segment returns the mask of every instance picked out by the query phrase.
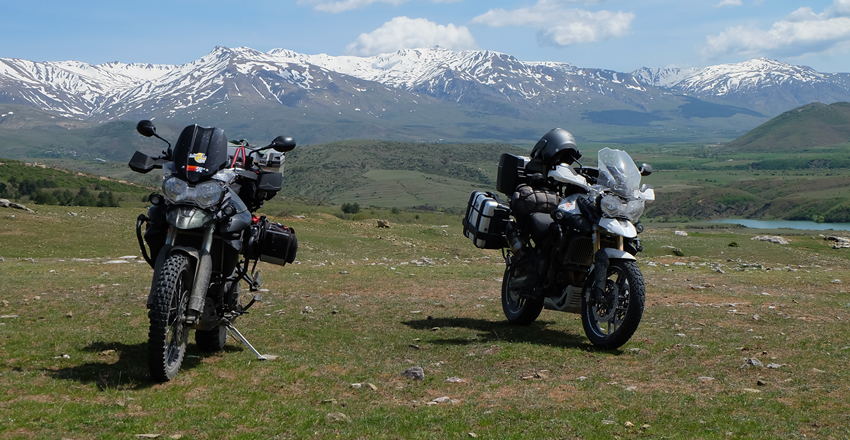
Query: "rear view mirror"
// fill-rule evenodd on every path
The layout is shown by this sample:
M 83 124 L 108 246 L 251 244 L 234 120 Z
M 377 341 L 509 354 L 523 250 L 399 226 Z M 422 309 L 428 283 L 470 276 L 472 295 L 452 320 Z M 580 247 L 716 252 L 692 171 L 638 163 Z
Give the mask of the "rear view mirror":
M 643 163 L 645 164 L 642 164 L 639 170 L 641 176 L 648 176 L 653 172 L 652 168 L 649 164 Z
M 294 149 L 296 145 L 296 143 L 292 137 L 288 137 L 278 136 L 272 142 L 269 146 L 275 150 L 283 153 L 288 152 Z
M 143 120 L 138 123 L 136 128 L 138 133 L 146 137 L 156 136 L 156 129 L 153 123 L 149 120 Z

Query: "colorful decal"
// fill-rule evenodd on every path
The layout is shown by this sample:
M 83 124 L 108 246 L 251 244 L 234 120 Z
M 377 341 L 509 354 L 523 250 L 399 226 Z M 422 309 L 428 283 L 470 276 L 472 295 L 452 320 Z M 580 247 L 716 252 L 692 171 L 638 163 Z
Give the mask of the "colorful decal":
M 207 157 L 204 153 L 200 152 L 194 154 L 190 156 L 196 163 L 202 164 L 206 162 L 207 158 Z
M 192 165 L 188 165 L 185 169 L 189 172 L 202 172 L 206 171 L 206 168 Z

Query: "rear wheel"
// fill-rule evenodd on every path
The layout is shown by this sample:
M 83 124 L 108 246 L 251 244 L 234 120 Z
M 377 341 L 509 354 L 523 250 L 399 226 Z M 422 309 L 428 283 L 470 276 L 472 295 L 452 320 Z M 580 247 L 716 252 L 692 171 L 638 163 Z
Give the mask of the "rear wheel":
M 195 341 L 199 349 L 206 352 L 217 352 L 223 350 L 226 342 L 227 334 L 227 327 L 221 325 L 209 330 L 195 330 Z M 238 282 L 229 281 L 215 286 L 219 293 L 216 301 L 226 304 L 226 309 L 233 310 L 238 310 L 240 306 L 240 299 L 238 295 L 240 290 Z M 209 297 L 206 301 L 212 301 Z M 234 269 L 234 276 L 236 272 Z
M 625 344 L 635 332 L 641 320 L 645 299 L 645 287 L 643 277 L 636 263 L 630 260 L 611 260 L 607 272 L 607 277 L 604 298 L 598 300 L 592 293 L 589 300 L 583 297 L 582 304 L 582 321 L 585 332 L 592 344 L 598 347 L 606 349 L 615 349 Z
M 515 287 L 510 286 L 515 279 L 527 276 L 520 267 L 515 265 L 506 269 L 503 278 L 501 295 L 503 311 L 509 322 L 518 325 L 529 325 L 537 319 L 543 308 L 543 301 L 529 298 L 524 294 L 532 291 L 533 286 L 516 287 L 517 282 L 513 282 Z
M 190 261 L 184 254 L 173 254 L 165 261 L 156 284 L 151 308 L 149 312 L 150 326 L 149 330 L 148 353 L 149 366 L 152 377 L 157 381 L 163 382 L 171 380 L 177 373 L 182 363 L 185 354 L 190 327 L 185 322 L 185 318 L 192 285 L 192 272 Z
M 195 341 L 199 349 L 206 352 L 217 352 L 223 350 L 226 342 L 226 335 L 227 337 L 226 327 L 222 326 L 218 326 L 210 330 L 195 330 Z

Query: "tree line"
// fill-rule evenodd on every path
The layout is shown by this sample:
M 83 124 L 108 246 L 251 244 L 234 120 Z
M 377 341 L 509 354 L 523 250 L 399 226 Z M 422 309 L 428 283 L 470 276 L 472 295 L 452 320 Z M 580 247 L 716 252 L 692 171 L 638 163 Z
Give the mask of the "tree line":
M 101 191 L 95 194 L 86 187 L 82 186 L 74 192 L 67 188 L 57 188 L 57 182 L 50 178 L 19 178 L 15 176 L 10 176 L 8 182 L 0 182 L 0 198 L 9 198 L 17 201 L 24 197 L 28 197 L 33 203 L 43 205 L 80 206 L 105 207 L 119 207 L 118 198 L 110 191 Z M 95 191 L 100 189 L 96 184 Z

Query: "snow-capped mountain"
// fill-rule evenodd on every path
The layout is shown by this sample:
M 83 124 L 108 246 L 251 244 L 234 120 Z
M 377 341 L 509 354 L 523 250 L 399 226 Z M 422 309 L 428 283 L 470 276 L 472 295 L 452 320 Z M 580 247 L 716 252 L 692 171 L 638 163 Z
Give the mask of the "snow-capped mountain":
M 850 88 L 833 74 L 820 73 L 809 67 L 792 65 L 765 58 L 760 58 L 734 64 L 723 64 L 697 69 L 642 69 L 633 73 L 646 83 L 669 88 L 674 91 L 695 96 L 719 98 L 737 103 L 749 104 L 769 114 L 774 114 L 812 102 L 832 103 L 838 101 L 847 101 L 850 96 Z
M 584 104 L 589 97 L 595 95 L 614 95 L 632 103 L 642 101 L 639 96 L 628 96 L 634 92 L 647 92 L 646 87 L 631 75 L 597 69 L 582 69 L 566 63 L 546 62 L 523 62 L 508 54 L 490 51 L 455 51 L 439 48 L 425 49 L 407 49 L 371 57 L 333 57 L 326 55 L 304 55 L 280 49 L 269 52 L 284 59 L 308 63 L 365 80 L 378 82 L 388 86 L 428 95 L 443 100 L 460 103 L 475 108 L 491 108 L 494 103 L 510 103 L 514 107 L 538 106 L 544 103 L 555 103 L 561 107 L 573 107 Z
M 178 116 L 209 108 L 232 105 L 262 107 L 266 113 L 280 107 L 313 109 L 314 114 L 343 114 L 343 109 L 380 118 L 384 115 L 410 113 L 415 106 L 431 105 L 442 115 L 450 109 L 474 109 L 477 121 L 488 114 L 547 124 L 563 121 L 622 125 L 660 123 L 696 125 L 705 113 L 696 116 L 675 110 L 697 98 L 715 106 L 729 106 L 728 118 L 742 110 L 761 119 L 745 123 L 752 125 L 787 110 L 812 102 L 850 101 L 850 74 L 822 74 L 810 68 L 764 59 L 692 69 L 642 69 L 628 73 L 586 68 L 558 62 L 525 62 L 507 54 L 489 51 L 453 51 L 440 48 L 403 50 L 371 57 L 308 55 L 282 49 L 263 52 L 252 49 L 216 47 L 211 53 L 185 65 L 162 65 L 112 63 L 93 65 L 75 61 L 45 62 L 0 58 L 0 103 L 22 104 L 68 117 L 101 122 L 149 115 Z M 623 118 L 624 113 L 643 117 Z
M 685 69 L 673 68 L 652 68 L 644 67 L 630 73 L 643 83 L 663 87 L 671 87 L 683 80 L 695 74 L 700 69 L 696 68 Z

